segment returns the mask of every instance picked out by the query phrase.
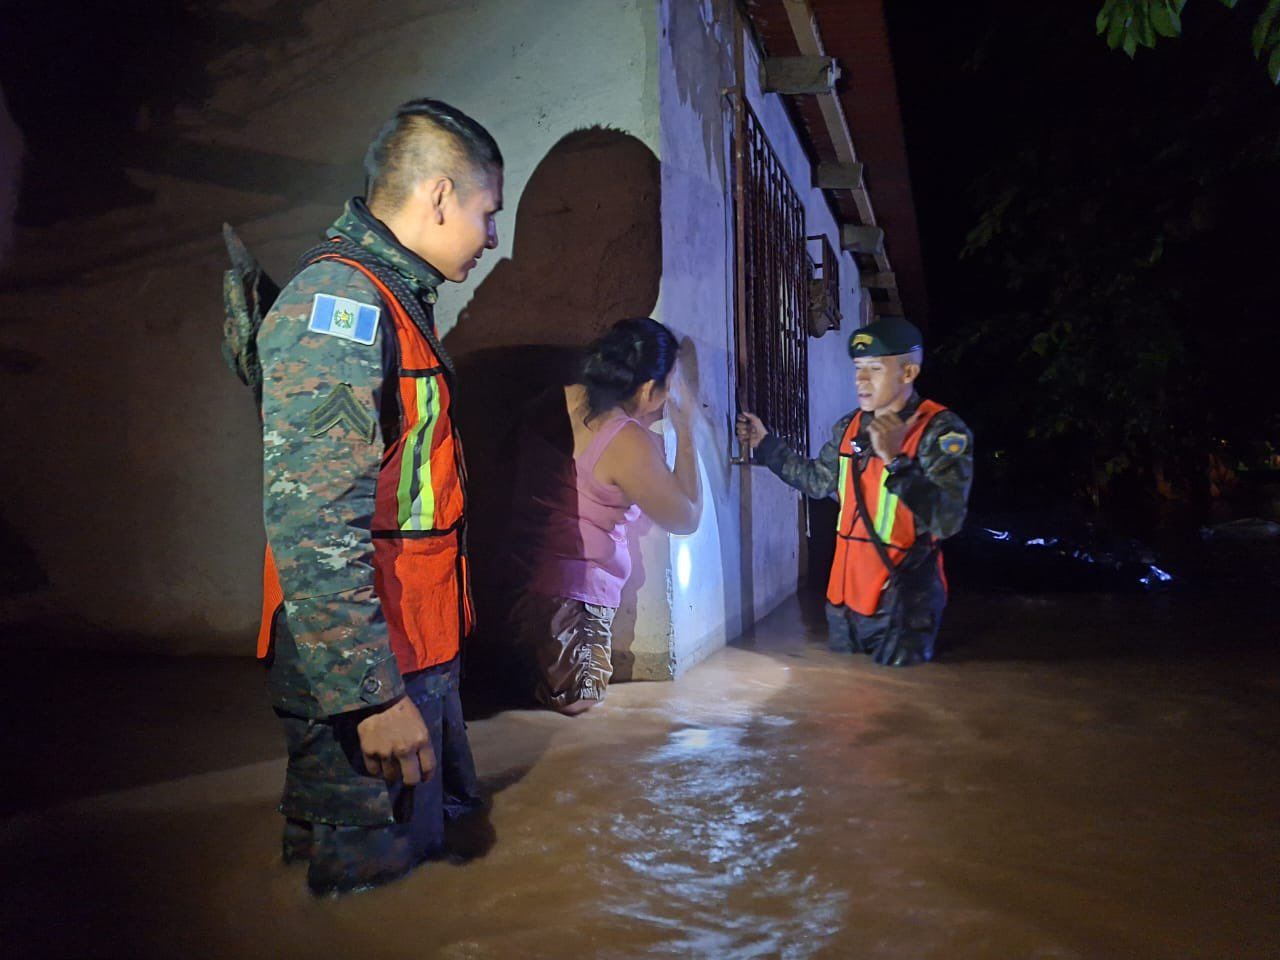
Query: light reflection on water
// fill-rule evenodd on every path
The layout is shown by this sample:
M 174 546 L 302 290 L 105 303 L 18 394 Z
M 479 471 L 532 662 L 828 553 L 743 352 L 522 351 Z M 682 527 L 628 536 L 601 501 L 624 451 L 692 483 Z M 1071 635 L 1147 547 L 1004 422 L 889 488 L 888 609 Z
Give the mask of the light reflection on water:
M 661 931 L 661 942 L 651 945 L 649 955 L 713 957 L 735 960 L 762 957 L 804 958 L 812 956 L 839 931 L 848 896 L 793 865 L 807 833 L 797 822 L 806 802 L 802 786 L 783 787 L 776 781 L 776 757 L 784 745 L 770 743 L 790 722 L 783 718 L 766 718 L 750 724 L 684 726 L 672 731 L 667 742 L 644 757 L 635 772 L 643 804 L 602 826 L 602 842 L 619 850 L 616 860 L 624 869 L 608 873 L 600 907 L 614 915 Z

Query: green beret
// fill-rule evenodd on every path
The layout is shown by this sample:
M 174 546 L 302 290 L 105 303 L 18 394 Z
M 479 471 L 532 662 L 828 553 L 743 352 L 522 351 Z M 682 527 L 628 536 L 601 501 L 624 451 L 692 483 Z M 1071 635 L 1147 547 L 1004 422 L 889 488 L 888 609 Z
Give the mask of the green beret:
M 853 332 L 849 342 L 850 357 L 875 357 L 900 355 L 923 349 L 923 338 L 920 330 L 907 320 L 897 317 L 883 317 Z

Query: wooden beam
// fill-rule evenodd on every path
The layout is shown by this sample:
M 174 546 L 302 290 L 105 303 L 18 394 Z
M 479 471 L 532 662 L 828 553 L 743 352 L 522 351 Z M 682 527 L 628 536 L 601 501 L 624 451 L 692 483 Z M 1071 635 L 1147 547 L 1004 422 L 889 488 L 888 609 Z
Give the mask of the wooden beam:
M 840 67 L 834 58 L 823 56 L 767 57 L 762 64 L 761 85 L 764 91 L 788 95 L 831 93 L 840 74 Z
M 846 115 L 837 95 L 832 91 L 816 95 L 816 99 L 839 162 L 847 164 L 858 161 Z M 826 52 L 810 0 L 781 0 L 800 52 L 808 56 L 825 56 Z M 877 222 L 870 196 L 865 189 L 853 190 L 853 197 L 861 223 L 871 225 Z M 888 272 L 892 269 L 887 255 L 882 249 L 874 254 L 877 271 Z
M 869 289 L 897 289 L 896 273 L 890 272 L 869 272 L 860 274 L 860 286 Z
M 905 315 L 904 308 L 900 302 L 892 301 L 887 301 L 881 302 L 873 301 L 872 306 L 878 316 L 896 316 L 901 317 Z
M 850 252 L 873 255 L 883 254 L 884 246 L 884 232 L 882 228 L 870 225 L 860 225 L 844 224 L 841 229 L 841 239 L 842 249 Z
M 850 164 L 834 163 L 820 163 L 817 167 L 814 174 L 814 185 L 821 189 L 835 189 L 854 190 L 861 189 L 863 185 L 864 165 L 858 161 Z

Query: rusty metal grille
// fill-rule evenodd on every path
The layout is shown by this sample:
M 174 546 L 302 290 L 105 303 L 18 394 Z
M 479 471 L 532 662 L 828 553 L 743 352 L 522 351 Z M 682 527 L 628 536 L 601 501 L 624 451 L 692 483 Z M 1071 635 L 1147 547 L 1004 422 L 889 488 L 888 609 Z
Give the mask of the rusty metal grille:
M 807 329 L 809 271 L 803 207 L 752 109 L 739 97 L 738 109 L 746 115 L 736 129 L 743 131 L 744 149 L 738 154 L 741 182 L 736 193 L 740 220 L 738 268 L 745 272 L 745 284 L 740 280 L 739 369 L 745 371 L 745 406 L 800 454 L 809 455 L 809 422 Z

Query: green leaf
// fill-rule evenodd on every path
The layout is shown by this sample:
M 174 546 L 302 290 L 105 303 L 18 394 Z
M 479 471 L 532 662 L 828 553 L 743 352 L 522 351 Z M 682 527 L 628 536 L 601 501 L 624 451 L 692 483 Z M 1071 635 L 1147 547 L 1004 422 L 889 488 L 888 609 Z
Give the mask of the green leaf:
M 1114 5 L 1114 0 L 1107 0 L 1099 11 L 1095 21 L 1097 35 L 1102 36 L 1109 25 L 1111 17 L 1111 11 Z
M 1153 48 L 1156 41 L 1156 34 L 1147 15 L 1141 15 L 1136 24 L 1137 29 L 1136 31 L 1139 42 L 1143 45 L 1149 48 Z
M 1280 85 L 1280 44 L 1272 50 L 1268 61 L 1267 68 L 1268 73 L 1274 84 Z
M 1252 32 L 1252 46 L 1255 57 L 1262 57 L 1265 50 L 1280 41 L 1280 37 L 1272 36 L 1273 27 L 1280 26 L 1280 0 L 1269 0 L 1268 4 L 1259 17 Z
M 1123 43 L 1123 51 L 1132 59 L 1135 54 L 1137 46 L 1137 40 L 1134 33 L 1131 31 L 1126 33 Z
M 1151 11 L 1151 23 L 1157 33 L 1161 36 L 1171 38 L 1179 36 L 1181 32 L 1181 23 L 1178 15 L 1166 2 L 1155 4 Z
M 1113 13 L 1106 39 L 1109 48 L 1113 50 L 1120 46 L 1124 36 L 1125 28 L 1124 18 Z
M 1237 4 L 1237 0 L 1221 0 L 1224 6 L 1230 9 L 1234 9 Z

